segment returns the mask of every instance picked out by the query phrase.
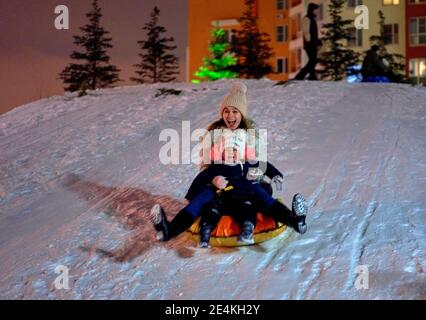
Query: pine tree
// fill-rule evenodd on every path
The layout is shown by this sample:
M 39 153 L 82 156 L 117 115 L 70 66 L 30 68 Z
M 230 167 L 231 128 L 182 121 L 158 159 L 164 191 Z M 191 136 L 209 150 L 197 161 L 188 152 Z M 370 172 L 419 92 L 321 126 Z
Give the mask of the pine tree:
M 236 66 L 232 69 L 242 77 L 259 79 L 273 71 L 272 67 L 268 61 L 273 55 L 272 50 L 268 43 L 270 39 L 268 34 L 259 31 L 257 20 L 253 13 L 254 9 L 255 0 L 245 0 L 245 4 L 246 8 L 244 13 L 239 20 L 241 26 L 241 30 L 233 30 L 235 36 L 234 37 L 232 45 L 232 50 L 236 55 L 238 60 Z
M 83 87 L 93 89 L 109 87 L 114 83 L 121 80 L 118 77 L 119 70 L 116 66 L 109 64 L 110 58 L 107 54 L 106 49 L 114 47 L 110 43 L 112 39 L 106 36 L 110 33 L 100 26 L 100 19 L 102 16 L 101 9 L 98 4 L 98 0 L 93 0 L 92 5 L 92 10 L 86 15 L 89 19 L 89 23 L 83 27 L 80 27 L 82 35 L 73 36 L 75 44 L 84 48 L 83 52 L 77 51 L 73 51 L 70 57 L 74 60 L 81 61 L 81 63 L 71 63 L 59 74 L 59 79 L 62 79 L 64 84 L 69 85 L 64 89 L 67 91 L 75 91 L 79 90 Z
M 178 73 L 178 58 L 170 52 L 176 49 L 176 46 L 170 44 L 174 41 L 174 37 L 162 37 L 162 34 L 166 32 L 165 28 L 158 25 L 160 10 L 156 7 L 154 7 L 151 13 L 151 19 L 143 28 L 147 33 L 147 40 L 138 41 L 142 51 L 139 55 L 141 59 L 141 63 L 134 66 L 137 68 L 136 73 L 140 76 L 131 78 L 131 80 L 140 83 L 145 83 L 170 82 L 175 80 Z
M 214 81 L 220 79 L 226 78 L 230 79 L 235 78 L 239 75 L 236 72 L 232 71 L 231 67 L 236 65 L 237 61 L 236 57 L 230 52 L 230 44 L 226 38 L 226 34 L 224 30 L 216 27 L 211 33 L 213 38 L 209 45 L 209 49 L 210 55 L 204 59 L 204 63 L 194 75 L 204 80 Z M 201 80 L 193 80 L 194 83 L 199 83 Z
M 402 81 L 405 77 L 405 57 L 400 54 L 392 54 L 387 51 L 386 46 L 390 41 L 386 39 L 385 30 L 385 17 L 382 11 L 380 10 L 378 11 L 379 19 L 379 35 L 374 35 L 370 37 L 370 45 L 378 45 L 381 49 L 382 52 L 381 55 L 389 64 L 389 71 L 398 76 Z
M 325 79 L 330 79 L 336 81 L 344 79 L 348 72 L 348 67 L 356 65 L 359 61 L 359 54 L 347 47 L 347 42 L 353 39 L 349 27 L 354 24 L 352 20 L 346 20 L 342 19 L 341 14 L 343 6 L 346 2 L 345 0 L 331 0 L 328 8 L 331 19 L 331 23 L 323 24 L 326 31 L 325 35 L 322 39 L 322 45 L 325 46 L 326 50 L 320 54 L 318 61 L 324 68 L 323 70 L 319 71 Z

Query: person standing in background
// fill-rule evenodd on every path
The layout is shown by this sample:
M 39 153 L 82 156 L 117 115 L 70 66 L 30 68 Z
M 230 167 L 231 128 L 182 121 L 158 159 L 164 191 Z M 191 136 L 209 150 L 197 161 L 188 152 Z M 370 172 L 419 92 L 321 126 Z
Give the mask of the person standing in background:
M 316 15 L 318 11 L 319 6 L 314 3 L 309 3 L 307 11 L 307 15 L 303 19 L 302 23 L 303 31 L 303 35 L 304 49 L 308 56 L 308 62 L 300 71 L 295 78 L 297 80 L 304 80 L 307 74 L 309 73 L 309 80 L 317 80 L 315 68 L 317 61 L 318 46 L 319 42 L 318 38 L 318 28 L 316 20 Z

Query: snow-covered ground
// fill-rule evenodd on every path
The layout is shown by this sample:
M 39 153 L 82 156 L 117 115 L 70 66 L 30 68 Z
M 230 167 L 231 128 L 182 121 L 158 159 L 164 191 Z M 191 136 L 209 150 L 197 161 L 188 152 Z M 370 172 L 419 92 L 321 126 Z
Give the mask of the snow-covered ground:
M 230 82 L 223 81 L 199 85 L 181 84 L 136 86 L 96 91 L 83 98 L 68 95 L 41 100 L 16 109 L 0 117 L 0 298 L 7 299 L 366 299 L 426 299 L 426 88 L 387 84 L 354 84 L 323 82 L 296 82 L 283 86 L 273 86 L 274 81 L 244 81 L 248 86 L 249 112 L 261 128 L 268 129 L 268 157 L 285 175 L 284 201 L 289 204 L 293 193 L 302 192 L 309 201 L 308 233 L 301 235 L 289 231 L 263 244 L 249 247 L 200 249 L 186 234 L 168 243 L 157 243 L 146 215 L 155 201 L 162 203 L 171 217 L 182 207 L 185 191 L 199 170 L 196 164 L 164 165 L 159 161 L 159 152 L 164 143 L 159 141 L 160 130 L 171 128 L 182 134 L 182 121 L 190 121 L 191 129 L 204 128 L 218 117 L 218 105 L 230 87 Z M 70 288 L 59 290 L 54 286 L 59 264 L 69 268 Z M 160 86 L 183 90 L 180 96 L 154 97 Z M 368 289 L 357 289 L 354 285 L 366 273 L 359 266 L 368 267 Z

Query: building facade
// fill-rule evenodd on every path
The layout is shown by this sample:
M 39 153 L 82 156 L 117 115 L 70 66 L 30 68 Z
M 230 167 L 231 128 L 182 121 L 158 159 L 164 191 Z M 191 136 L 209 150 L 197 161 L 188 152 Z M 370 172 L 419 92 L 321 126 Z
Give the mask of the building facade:
M 214 27 L 219 27 L 225 30 L 231 40 L 232 34 L 232 29 L 239 30 L 239 25 L 238 18 L 241 17 L 245 9 L 244 0 L 188 0 L 188 36 L 187 59 L 187 81 L 197 78 L 193 75 L 203 63 L 203 58 L 209 54 L 208 49 L 208 44 L 211 39 L 211 32 Z M 268 75 L 269 78 L 275 80 L 283 80 L 288 79 L 288 73 L 290 68 L 289 51 L 289 37 L 291 36 L 289 10 L 289 5 L 292 0 L 257 0 L 255 3 L 255 14 L 258 19 L 258 24 L 260 31 L 268 33 L 271 39 L 270 45 L 275 55 L 270 62 L 276 73 Z M 303 0 L 297 0 L 299 3 Z
M 357 29 L 354 24 L 351 29 L 354 40 L 347 44 L 355 51 L 361 53 L 365 52 L 371 47 L 370 38 L 371 36 L 380 34 L 380 28 L 378 24 L 379 20 L 379 11 L 383 12 L 385 19 L 386 46 L 389 53 L 405 55 L 405 39 L 406 35 L 405 12 L 405 0 L 347 0 L 342 12 L 342 18 L 355 21 L 356 18 L 360 13 L 355 10 L 358 5 L 365 5 L 368 9 L 368 28 L 364 29 Z M 328 13 L 328 6 L 331 0 L 320 0 L 314 1 L 304 0 L 305 9 L 309 2 L 314 2 L 320 5 L 318 21 L 319 27 L 323 32 L 323 24 L 330 21 L 330 17 Z M 305 63 L 306 56 L 303 60 Z
M 412 78 L 417 83 L 421 82 L 426 83 L 426 0 L 406 0 L 405 8 L 406 20 L 406 46 L 407 72 L 410 78 Z
M 358 5 L 365 5 L 368 9 L 369 24 L 367 29 L 357 29 L 353 26 L 352 31 L 355 39 L 348 44 L 356 51 L 361 53 L 367 51 L 371 46 L 370 37 L 380 33 L 379 22 L 379 10 L 383 12 L 385 19 L 386 46 L 389 53 L 400 54 L 406 56 L 407 75 L 414 77 L 425 76 L 426 70 L 426 0 L 347 0 L 342 13 L 342 18 L 354 20 L 359 14 L 355 10 Z M 303 48 L 303 39 L 301 22 L 306 13 L 306 9 L 309 3 L 313 2 L 319 5 L 319 13 L 317 19 L 321 37 L 323 25 L 329 21 L 328 6 L 331 0 L 257 0 L 255 4 L 255 13 L 257 17 L 260 31 L 268 33 L 271 39 L 270 45 L 275 55 L 270 62 L 274 67 L 276 73 L 267 76 L 273 80 L 285 80 L 293 78 L 308 60 Z M 187 79 L 189 81 L 195 78 L 194 74 L 203 63 L 203 58 L 208 55 L 208 43 L 211 38 L 211 30 L 216 26 L 226 29 L 231 40 L 232 34 L 231 30 L 239 28 L 238 18 L 242 15 L 245 9 L 244 0 L 188 0 L 189 15 L 188 20 Z

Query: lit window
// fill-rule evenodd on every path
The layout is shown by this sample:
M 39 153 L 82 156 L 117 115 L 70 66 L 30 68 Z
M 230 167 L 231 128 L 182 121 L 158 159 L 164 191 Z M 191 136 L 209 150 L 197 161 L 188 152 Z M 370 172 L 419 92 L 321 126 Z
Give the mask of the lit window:
M 414 59 L 410 59 L 409 62 L 409 71 L 410 77 L 426 77 L 426 59 L 424 58 L 418 58 Z
M 426 0 L 409 0 L 409 4 L 422 4 L 422 3 L 426 4 Z
M 383 0 L 383 5 L 398 5 L 400 4 L 400 0 Z

